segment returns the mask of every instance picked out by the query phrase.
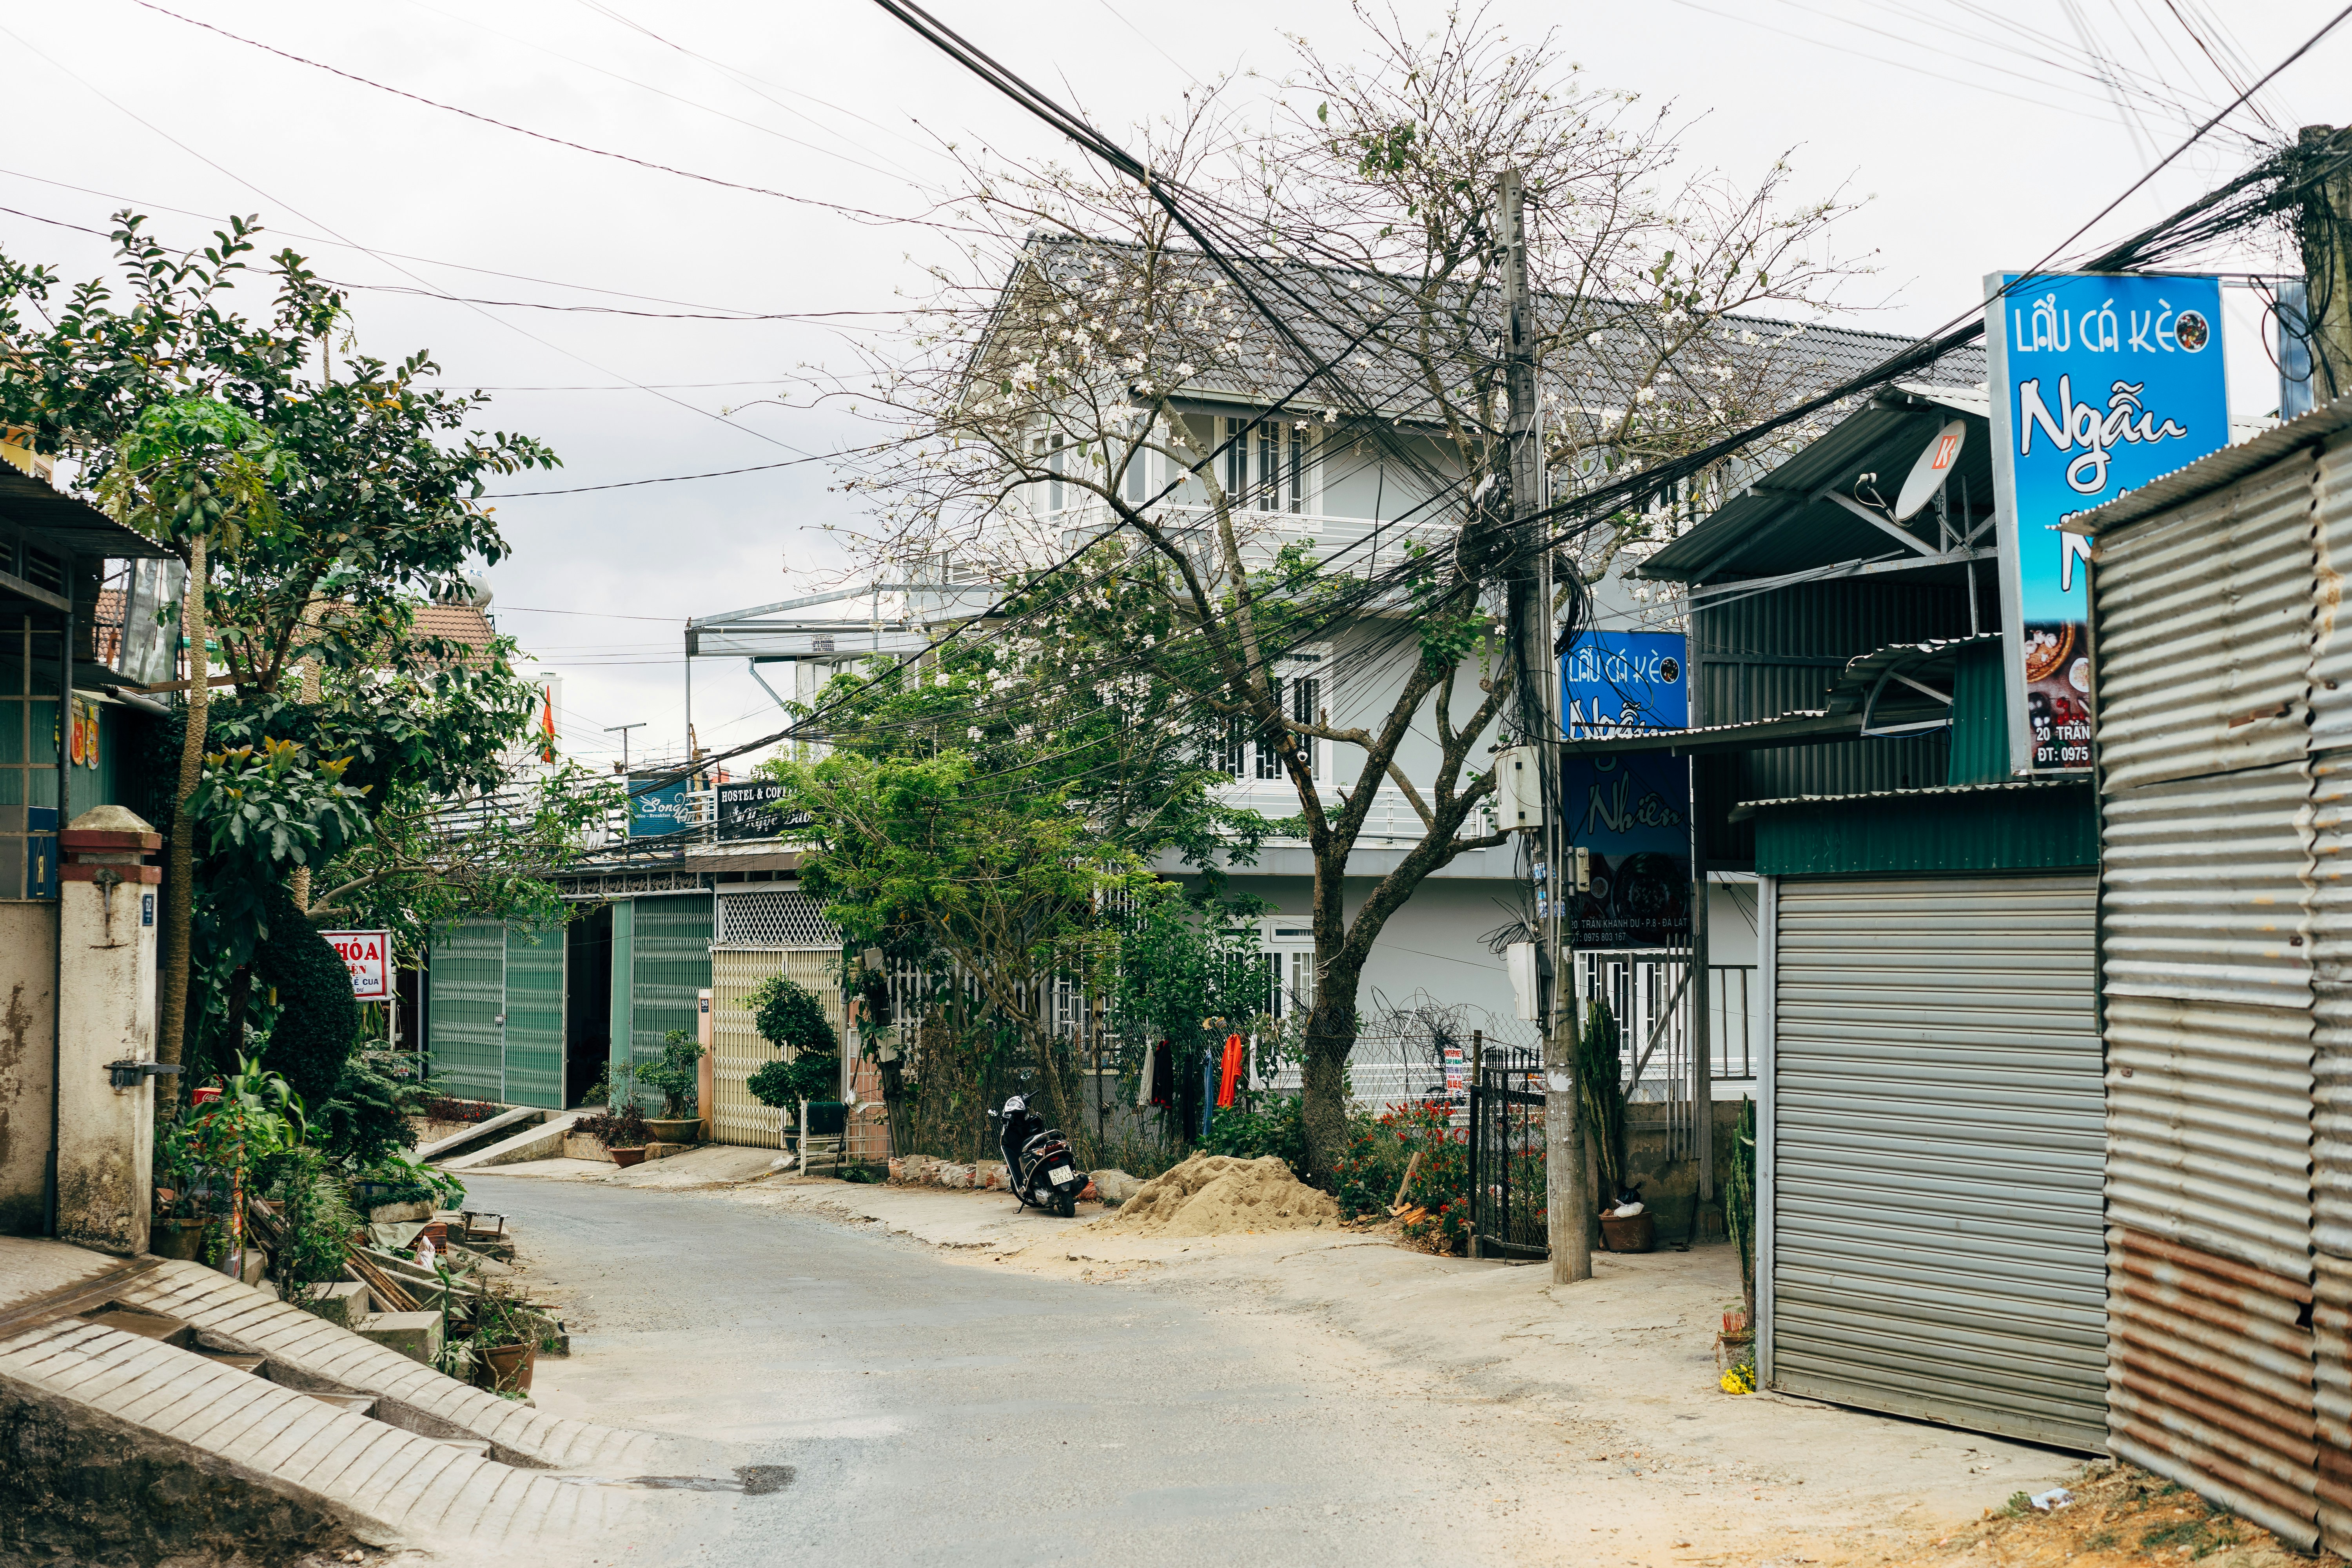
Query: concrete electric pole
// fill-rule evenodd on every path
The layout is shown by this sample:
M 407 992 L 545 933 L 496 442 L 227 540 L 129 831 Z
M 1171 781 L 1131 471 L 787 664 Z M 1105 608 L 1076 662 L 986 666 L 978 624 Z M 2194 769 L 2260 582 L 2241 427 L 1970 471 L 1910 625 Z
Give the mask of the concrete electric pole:
M 2324 125 L 2302 127 L 2298 147 L 2310 163 L 2301 193 L 2296 228 L 2305 267 L 2313 402 L 2322 405 L 2352 392 L 2352 132 Z
M 1580 1100 L 1575 1076 L 1575 1022 L 1563 975 L 1564 888 L 1573 888 L 1566 870 L 1559 798 L 1559 684 L 1553 650 L 1550 555 L 1536 516 L 1543 505 L 1543 475 L 1532 312 L 1524 226 L 1524 191 L 1517 171 L 1499 174 L 1496 191 L 1496 238 L 1502 252 L 1507 336 L 1507 454 L 1515 540 L 1506 598 L 1518 689 L 1517 731 L 1535 752 L 1541 809 L 1534 855 L 1539 865 L 1536 1010 L 1543 1029 L 1548 1237 L 1554 1282 L 1574 1282 L 1591 1278 L 1589 1224 L 1594 1206 L 1588 1190 Z

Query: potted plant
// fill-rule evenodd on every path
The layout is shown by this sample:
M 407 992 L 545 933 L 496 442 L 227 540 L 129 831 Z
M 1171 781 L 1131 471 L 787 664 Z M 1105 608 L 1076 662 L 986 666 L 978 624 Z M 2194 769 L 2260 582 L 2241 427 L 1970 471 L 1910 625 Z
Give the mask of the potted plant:
M 784 1058 L 766 1063 L 749 1076 L 745 1089 L 759 1102 L 780 1110 L 783 1132 L 797 1133 L 798 1108 L 804 1102 L 831 1100 L 837 1092 L 840 1074 L 839 1036 L 815 995 L 784 976 L 772 976 L 754 990 L 750 998 L 755 1028 L 764 1039 L 784 1051 Z
M 633 1103 L 615 1106 L 604 1115 L 583 1119 L 575 1129 L 599 1141 L 616 1164 L 626 1169 L 642 1162 L 648 1152 L 646 1145 L 655 1140 L 647 1121 Z
M 688 1143 L 696 1141 L 701 1126 L 697 1112 L 698 1065 L 705 1050 L 681 1028 L 666 1033 L 660 1060 L 636 1068 L 635 1081 L 663 1095 L 663 1116 L 647 1120 L 655 1140 L 667 1143 Z
M 530 1390 L 537 1355 L 549 1337 L 544 1323 L 521 1297 L 500 1283 L 488 1283 L 475 1304 L 471 1331 L 467 1338 L 473 1376 L 478 1383 L 502 1395 L 527 1395 Z
M 155 1256 L 174 1260 L 201 1261 L 210 1218 L 194 1191 L 202 1177 L 191 1146 L 187 1121 L 180 1119 L 157 1125 L 154 1160 L 155 1178 L 155 1211 L 151 1222 L 150 1251 Z

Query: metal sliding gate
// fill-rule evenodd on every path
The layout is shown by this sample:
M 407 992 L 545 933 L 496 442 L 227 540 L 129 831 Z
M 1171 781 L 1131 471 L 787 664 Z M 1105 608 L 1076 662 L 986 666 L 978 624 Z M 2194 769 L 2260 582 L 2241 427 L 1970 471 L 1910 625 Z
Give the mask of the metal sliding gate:
M 1499 1048 L 1484 1051 L 1469 1090 L 1469 1185 L 1473 1195 L 1472 1240 L 1474 1256 L 1541 1259 L 1549 1257 L 1546 1207 L 1545 1099 L 1539 1051 Z

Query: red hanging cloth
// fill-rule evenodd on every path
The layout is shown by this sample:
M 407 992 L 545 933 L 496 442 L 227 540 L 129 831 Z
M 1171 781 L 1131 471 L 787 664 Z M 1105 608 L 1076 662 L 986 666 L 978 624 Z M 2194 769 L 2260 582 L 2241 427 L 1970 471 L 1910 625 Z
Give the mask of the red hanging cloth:
M 1227 1037 L 1223 1047 L 1221 1084 L 1216 1104 L 1219 1109 L 1229 1108 L 1234 1101 L 1237 1080 L 1243 1068 L 1244 1058 L 1243 1036 L 1235 1032 Z

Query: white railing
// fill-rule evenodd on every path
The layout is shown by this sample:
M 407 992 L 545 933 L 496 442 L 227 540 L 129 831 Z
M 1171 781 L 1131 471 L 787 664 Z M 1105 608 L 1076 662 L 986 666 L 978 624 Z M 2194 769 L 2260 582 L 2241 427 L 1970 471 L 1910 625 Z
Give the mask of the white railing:
M 1337 570 L 1366 575 L 1398 563 L 1414 541 L 1428 548 L 1451 536 L 1454 521 L 1444 512 L 1423 512 L 1408 522 L 1307 511 L 1295 512 L 1236 508 L 1231 514 L 1245 563 L 1255 569 L 1270 565 L 1279 549 L 1295 542 L 1311 545 L 1318 560 Z M 1219 556 L 1215 510 L 1205 506 L 1160 504 L 1147 513 L 1172 534 L 1190 537 L 1194 555 L 1213 563 Z M 1109 528 L 1116 519 L 1107 506 L 1093 502 L 1043 514 L 1045 520 L 1058 525 L 1066 551 Z

